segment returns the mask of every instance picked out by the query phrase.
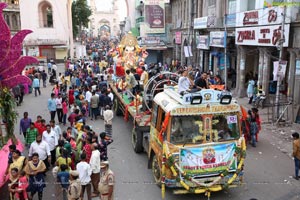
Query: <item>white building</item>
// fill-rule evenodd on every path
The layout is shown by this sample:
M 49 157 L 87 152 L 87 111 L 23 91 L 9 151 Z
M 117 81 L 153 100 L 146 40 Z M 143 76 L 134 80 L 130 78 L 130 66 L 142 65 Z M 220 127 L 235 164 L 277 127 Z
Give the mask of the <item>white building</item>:
M 27 36 L 25 40 L 24 44 L 26 55 L 32 56 L 52 58 L 56 60 L 63 60 L 68 53 L 72 31 L 72 25 L 71 21 L 70 12 L 68 15 L 68 8 L 70 8 L 68 5 L 69 0 L 20 0 L 21 25 L 21 29 L 28 29 L 33 31 L 33 33 Z
M 104 34 L 109 33 L 110 36 L 117 36 L 120 30 L 119 23 L 120 25 L 119 13 L 119 9 L 117 5 L 118 0 L 110 1 L 112 2 L 107 1 L 104 5 L 100 5 L 95 2 L 99 0 L 90 0 L 90 7 L 92 11 L 92 15 L 90 17 L 90 30 L 92 30 L 92 33 L 94 37 L 100 36 Z M 106 4 L 110 4 L 111 5 L 106 5 Z

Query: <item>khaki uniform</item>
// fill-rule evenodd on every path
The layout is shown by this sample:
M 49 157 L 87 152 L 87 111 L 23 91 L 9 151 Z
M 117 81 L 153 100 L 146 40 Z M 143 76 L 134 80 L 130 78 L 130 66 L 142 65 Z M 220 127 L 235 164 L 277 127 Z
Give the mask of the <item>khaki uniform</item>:
M 81 187 L 82 189 L 81 184 L 79 179 L 74 180 L 70 181 L 70 185 L 68 189 L 68 200 L 78 200 L 80 199 L 81 189 Z
M 98 189 L 100 193 L 100 199 L 103 200 L 113 200 L 113 193 L 110 199 L 109 198 L 109 187 L 112 186 L 113 188 L 114 184 L 114 173 L 109 169 L 101 175 L 100 181 L 98 185 Z

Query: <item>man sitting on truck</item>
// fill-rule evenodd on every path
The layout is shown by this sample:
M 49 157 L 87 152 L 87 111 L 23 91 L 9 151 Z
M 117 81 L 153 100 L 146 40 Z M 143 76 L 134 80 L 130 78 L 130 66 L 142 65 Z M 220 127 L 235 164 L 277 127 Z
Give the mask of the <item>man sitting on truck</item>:
M 188 72 L 186 69 L 182 72 L 181 76 L 178 81 L 178 93 L 182 95 L 188 90 L 193 87 L 193 83 L 188 77 Z

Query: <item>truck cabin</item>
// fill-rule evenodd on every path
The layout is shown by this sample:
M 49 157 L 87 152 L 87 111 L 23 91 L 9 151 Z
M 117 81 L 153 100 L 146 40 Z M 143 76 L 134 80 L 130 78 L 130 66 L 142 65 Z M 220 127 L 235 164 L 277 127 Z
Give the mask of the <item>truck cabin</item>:
M 176 95 L 176 91 L 170 87 L 166 87 L 162 93 L 155 95 L 152 116 L 152 126 L 155 126 L 156 132 L 160 131 L 166 115 L 166 113 L 171 112 L 168 121 L 168 125 L 165 131 L 164 140 L 166 140 L 173 144 L 180 145 L 188 145 L 209 143 L 216 142 L 222 142 L 239 139 L 241 135 L 240 127 L 241 125 L 240 120 L 240 107 L 238 104 L 231 102 L 231 95 L 228 93 L 223 93 L 219 91 L 209 89 L 200 91 L 195 94 L 189 94 L 182 96 Z

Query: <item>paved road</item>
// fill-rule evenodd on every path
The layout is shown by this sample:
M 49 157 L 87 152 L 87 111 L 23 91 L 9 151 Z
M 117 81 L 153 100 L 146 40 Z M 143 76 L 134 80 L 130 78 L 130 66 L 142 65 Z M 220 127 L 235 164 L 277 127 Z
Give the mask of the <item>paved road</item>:
M 300 199 L 300 189 L 299 191 L 300 182 L 292 179 L 293 171 L 293 161 L 285 154 L 280 151 L 273 145 L 274 141 L 274 137 L 269 137 L 270 132 L 262 132 L 257 148 L 250 147 L 247 151 L 247 158 L 245 166 L 245 175 L 244 177 L 245 183 L 242 187 L 230 189 L 229 190 L 216 193 L 212 193 L 211 199 L 216 200 L 247 200 L 254 198 L 261 200 L 285 200 Z M 142 199 L 149 200 L 157 200 L 161 199 L 161 193 L 159 188 L 154 184 L 151 170 L 147 170 L 147 157 L 145 153 L 139 154 L 135 154 L 132 148 L 130 135 L 132 127 L 132 124 L 124 122 L 122 117 L 115 117 L 113 123 L 113 134 L 114 142 L 109 147 L 109 157 L 112 169 L 116 174 L 115 200 L 138 200 Z M 42 115 L 49 122 L 50 116 L 46 108 L 46 103 L 52 89 L 48 85 L 46 89 L 42 88 L 42 95 L 37 97 L 31 94 L 26 96 L 24 100 L 24 104 L 17 108 L 21 117 L 24 111 L 28 111 L 31 118 L 35 120 L 37 115 Z M 203 195 L 173 195 L 172 190 L 167 190 L 166 197 L 167 200 L 195 200 L 208 199 Z M 48 184 L 45 190 L 43 200 L 62 199 L 54 196 L 54 191 L 53 178 L 49 172 L 47 178 Z M 104 130 L 103 121 L 99 119 L 100 120 L 88 122 L 93 128 L 97 132 Z M 3 188 L 0 193 L 3 200 L 6 193 Z M 62 126 L 62 130 L 67 128 Z

